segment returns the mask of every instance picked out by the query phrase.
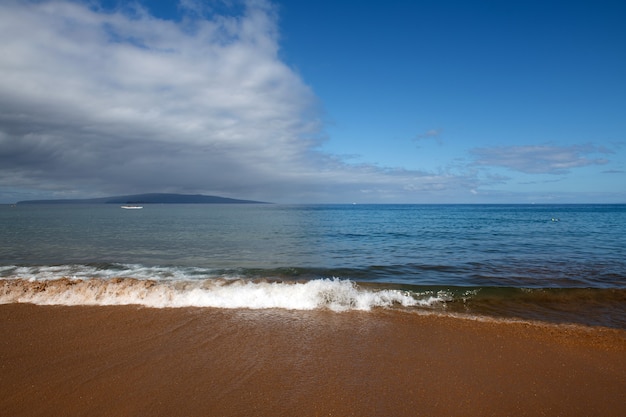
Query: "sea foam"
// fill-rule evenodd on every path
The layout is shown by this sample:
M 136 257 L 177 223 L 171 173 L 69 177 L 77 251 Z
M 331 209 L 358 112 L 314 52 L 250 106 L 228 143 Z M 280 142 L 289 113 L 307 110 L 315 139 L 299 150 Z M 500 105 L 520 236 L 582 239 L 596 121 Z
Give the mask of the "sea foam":
M 366 311 L 376 307 L 391 307 L 395 306 L 410 307 L 428 307 L 445 302 L 445 295 L 431 292 L 417 293 L 392 289 L 375 289 L 363 288 L 351 280 L 329 279 L 318 279 L 301 282 L 286 282 L 254 281 L 238 279 L 211 279 L 188 281 L 176 280 L 162 281 L 128 278 L 78 278 L 40 279 L 0 279 L 0 303 L 30 303 L 44 305 L 139 305 L 156 308 L 197 307 L 264 309 L 275 308 L 297 310 L 329 309 L 335 311 L 361 310 Z

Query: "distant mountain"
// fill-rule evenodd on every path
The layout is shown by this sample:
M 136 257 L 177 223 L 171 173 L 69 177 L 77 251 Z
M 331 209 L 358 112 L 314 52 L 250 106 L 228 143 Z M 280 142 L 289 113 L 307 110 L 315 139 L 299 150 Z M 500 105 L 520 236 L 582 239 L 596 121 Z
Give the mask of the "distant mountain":
M 21 201 L 16 204 L 266 204 L 268 203 L 258 201 L 234 199 L 215 196 L 210 196 L 197 194 L 195 195 L 155 193 L 143 194 L 120 196 L 86 199 L 64 199 L 42 200 L 33 200 Z

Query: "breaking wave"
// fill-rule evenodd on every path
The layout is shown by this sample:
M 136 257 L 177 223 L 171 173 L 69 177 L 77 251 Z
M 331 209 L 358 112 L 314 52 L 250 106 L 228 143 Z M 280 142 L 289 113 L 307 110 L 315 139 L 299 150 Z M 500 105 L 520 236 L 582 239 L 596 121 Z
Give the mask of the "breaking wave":
M 149 266 L 138 264 L 100 263 L 99 264 L 25 265 L 0 266 L 0 304 L 25 303 L 44 305 L 135 305 L 156 308 L 199 307 L 242 309 L 280 309 L 297 310 L 366 311 L 378 308 L 409 310 L 424 313 L 482 316 L 498 319 L 517 319 L 558 323 L 570 323 L 626 329 L 626 288 L 541 288 L 430 286 L 386 283 L 361 280 L 340 271 L 276 269 L 272 270 L 234 269 L 223 270 L 197 267 L 163 266 Z
M 369 289 L 361 287 L 352 281 L 336 279 L 319 279 L 302 282 L 274 282 L 258 280 L 253 281 L 237 279 L 174 280 L 162 281 L 120 277 L 114 278 L 75 278 L 31 279 L 17 278 L 0 280 L 0 304 L 17 303 L 30 303 L 42 305 L 139 305 L 156 308 L 197 307 L 266 309 L 275 308 L 298 310 L 328 309 L 335 311 L 361 310 L 366 311 L 376 307 L 426 307 L 438 305 L 446 301 L 446 294 L 433 292 L 417 293 L 393 289 Z

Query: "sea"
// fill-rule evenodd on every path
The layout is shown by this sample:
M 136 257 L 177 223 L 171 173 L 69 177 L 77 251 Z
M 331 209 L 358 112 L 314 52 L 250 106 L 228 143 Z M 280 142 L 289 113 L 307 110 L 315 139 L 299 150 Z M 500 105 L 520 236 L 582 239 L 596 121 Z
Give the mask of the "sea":
M 332 312 L 394 310 L 411 313 L 450 315 L 479 320 L 507 320 L 610 327 L 626 330 L 626 205 L 581 204 L 577 205 L 408 205 L 152 204 L 131 211 L 112 204 L 0 205 L 0 303 L 30 303 L 46 305 L 136 305 L 154 308 L 206 307 L 210 308 L 251 309 L 327 310 Z

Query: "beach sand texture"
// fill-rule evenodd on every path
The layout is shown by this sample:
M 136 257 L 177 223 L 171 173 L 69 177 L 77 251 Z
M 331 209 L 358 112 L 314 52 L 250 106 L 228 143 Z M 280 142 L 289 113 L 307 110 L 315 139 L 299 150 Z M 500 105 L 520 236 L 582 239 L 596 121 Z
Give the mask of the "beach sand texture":
M 626 332 L 622 330 L 472 320 L 392 311 L 334 313 L 329 311 L 239 310 L 200 308 L 156 309 L 132 306 L 94 307 L 38 306 L 27 304 L 0 304 L 0 416 L 341 416 L 626 416 Z

